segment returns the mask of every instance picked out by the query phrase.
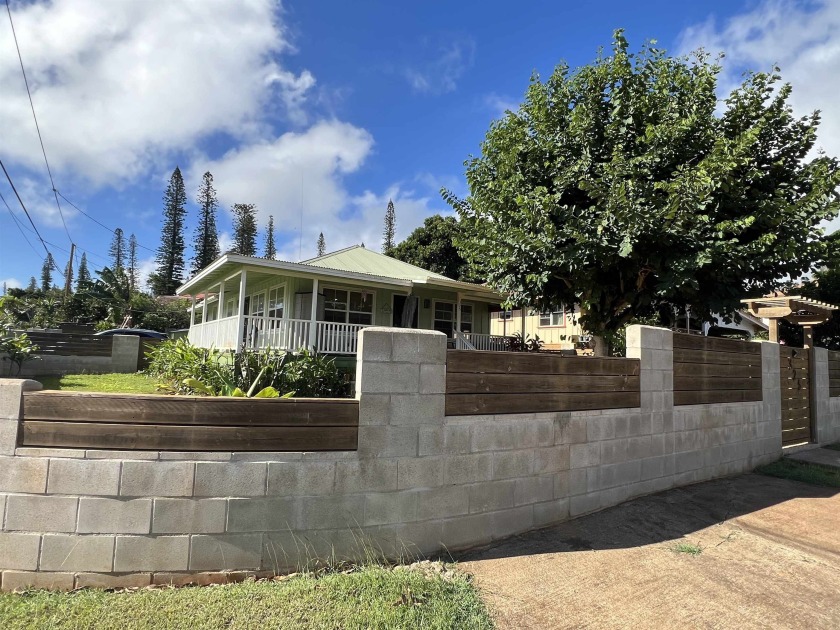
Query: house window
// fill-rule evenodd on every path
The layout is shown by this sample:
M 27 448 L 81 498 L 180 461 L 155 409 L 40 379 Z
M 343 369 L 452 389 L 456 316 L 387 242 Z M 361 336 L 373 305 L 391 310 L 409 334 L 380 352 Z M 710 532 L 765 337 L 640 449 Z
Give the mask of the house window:
M 455 315 L 455 304 L 450 302 L 441 302 L 435 301 L 434 306 L 433 329 L 445 333 L 449 339 L 453 337 Z
M 250 304 L 250 312 L 251 316 L 260 317 L 265 316 L 266 296 L 264 292 L 251 296 Z
M 461 314 L 460 329 L 462 332 L 469 333 L 473 330 L 473 304 L 461 304 Z
M 209 304 L 205 303 L 206 317 L 206 321 L 215 321 L 217 318 L 219 305 L 217 301 Z
M 565 326 L 565 312 L 562 310 L 550 311 L 544 311 L 540 313 L 539 327 L 548 327 Z
M 283 318 L 284 309 L 285 286 L 283 285 L 273 288 L 268 291 L 268 318 Z
M 226 301 L 224 315 L 226 317 L 231 317 L 237 315 L 237 305 L 236 298 L 231 298 Z
M 498 319 L 501 320 L 508 320 L 512 319 L 513 313 L 511 310 L 503 310 L 498 312 Z
M 331 322 L 369 325 L 373 324 L 374 298 L 374 293 L 370 291 L 356 291 L 333 288 L 324 288 L 323 292 L 324 298 L 324 321 Z

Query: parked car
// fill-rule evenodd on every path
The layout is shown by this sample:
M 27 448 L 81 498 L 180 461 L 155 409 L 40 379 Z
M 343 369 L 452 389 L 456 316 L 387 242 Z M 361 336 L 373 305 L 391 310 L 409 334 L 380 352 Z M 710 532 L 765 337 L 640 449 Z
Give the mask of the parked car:
M 103 331 L 94 334 L 98 336 L 129 335 L 164 340 L 168 338 L 166 334 L 154 330 L 134 328 L 117 328 Z

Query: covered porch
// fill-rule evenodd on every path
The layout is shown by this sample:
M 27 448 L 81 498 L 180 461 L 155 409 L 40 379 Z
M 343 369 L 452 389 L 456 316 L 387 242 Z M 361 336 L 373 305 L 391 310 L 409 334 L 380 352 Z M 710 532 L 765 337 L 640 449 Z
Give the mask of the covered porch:
M 183 286 L 179 292 L 188 292 L 192 303 L 188 340 L 196 346 L 229 349 L 274 349 L 296 351 L 304 348 L 331 355 L 356 355 L 359 331 L 370 326 L 404 327 L 440 330 L 450 338 L 450 347 L 463 349 L 506 350 L 506 338 L 490 335 L 489 313 L 493 298 L 461 282 L 452 287 L 427 285 L 410 280 L 315 267 L 300 263 L 285 263 L 239 257 L 247 261 L 258 260 L 258 264 L 220 265 L 213 271 L 213 265 Z

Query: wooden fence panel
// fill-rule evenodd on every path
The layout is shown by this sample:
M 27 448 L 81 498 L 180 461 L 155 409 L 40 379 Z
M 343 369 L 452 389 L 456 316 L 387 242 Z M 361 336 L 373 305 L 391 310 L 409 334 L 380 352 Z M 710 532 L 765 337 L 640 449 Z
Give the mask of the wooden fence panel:
M 23 402 L 22 445 L 57 448 L 102 448 L 128 450 L 227 451 L 300 451 L 353 450 L 357 448 L 359 413 L 358 401 L 349 399 L 254 399 L 84 393 L 47 391 L 25 393 Z
M 840 352 L 836 351 L 829 351 L 828 356 L 829 379 L 830 397 L 840 397 Z
M 806 349 L 780 346 L 780 380 L 782 419 L 782 442 L 783 446 L 809 441 L 811 434 L 811 391 L 810 350 Z
M 39 347 L 37 354 L 44 355 L 75 356 L 105 356 L 110 357 L 112 353 L 113 338 L 109 336 L 98 336 L 90 334 L 36 332 L 26 332 L 29 339 Z
M 736 340 L 675 333 L 673 337 L 674 405 L 715 404 L 720 403 L 761 401 L 763 397 L 762 383 L 761 344 Z
M 446 415 L 461 415 L 525 413 L 638 407 L 640 403 L 639 371 L 640 365 L 638 359 L 567 357 L 537 353 L 467 351 L 449 350 L 447 357 Z

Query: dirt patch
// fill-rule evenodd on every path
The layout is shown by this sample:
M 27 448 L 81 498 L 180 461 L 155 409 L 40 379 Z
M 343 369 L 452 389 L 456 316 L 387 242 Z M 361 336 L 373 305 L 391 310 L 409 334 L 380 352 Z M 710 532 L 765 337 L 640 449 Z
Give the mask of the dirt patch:
M 745 475 L 678 489 L 643 498 L 545 530 L 507 540 L 497 546 L 461 556 L 462 568 L 474 575 L 501 628 L 661 628 L 672 627 L 715 628 L 840 628 L 840 490 L 756 475 Z

